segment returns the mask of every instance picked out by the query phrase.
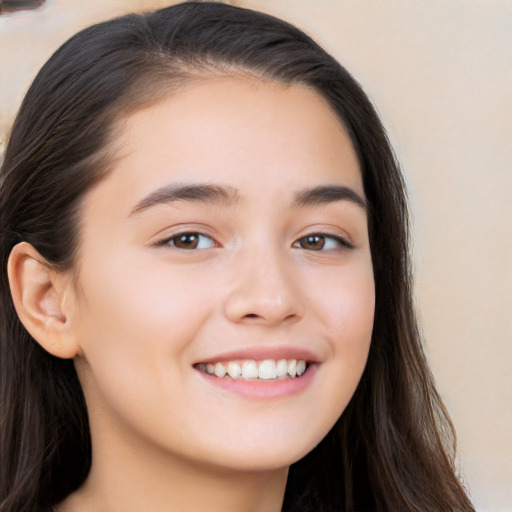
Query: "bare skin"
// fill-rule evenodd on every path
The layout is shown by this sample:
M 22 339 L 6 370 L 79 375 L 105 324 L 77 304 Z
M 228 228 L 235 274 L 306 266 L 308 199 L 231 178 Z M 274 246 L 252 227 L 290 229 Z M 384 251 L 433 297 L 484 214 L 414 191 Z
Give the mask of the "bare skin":
M 73 357 L 87 402 L 93 443 L 92 469 L 84 485 L 55 508 L 56 512 L 137 512 L 273 512 L 281 509 L 289 466 L 313 449 L 336 422 L 353 394 L 365 366 L 372 332 L 375 294 L 363 187 L 355 151 L 338 119 L 319 95 L 304 87 L 282 85 L 232 77 L 198 83 L 128 117 L 119 140 L 120 157 L 111 173 L 84 197 L 79 258 L 72 278 L 37 266 L 37 255 L 22 246 L 11 257 L 11 273 L 22 288 L 35 280 L 37 270 L 49 282 L 31 295 L 41 310 L 54 315 L 40 328 L 34 323 L 31 333 L 47 350 L 60 357 Z M 227 369 L 254 362 L 267 361 L 271 369 L 284 359 L 288 373 L 282 378 L 239 379 L 207 373 L 207 366 Z M 290 374 L 293 361 L 304 361 L 306 368 L 299 377 Z M 23 316 L 23 298 L 18 313 Z

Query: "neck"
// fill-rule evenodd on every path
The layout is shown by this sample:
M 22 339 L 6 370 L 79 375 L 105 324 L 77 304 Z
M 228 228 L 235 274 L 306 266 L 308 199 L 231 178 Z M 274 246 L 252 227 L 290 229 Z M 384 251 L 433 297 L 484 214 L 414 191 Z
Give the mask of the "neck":
M 162 454 L 154 447 L 120 443 L 118 436 L 116 442 L 104 443 L 104 439 L 93 445 L 93 463 L 88 477 L 84 485 L 55 508 L 55 512 L 90 512 L 100 510 L 106 512 L 138 512 L 145 509 L 154 512 L 280 512 L 285 490 L 288 468 L 281 468 L 263 471 L 239 471 L 187 460 L 168 454 Z

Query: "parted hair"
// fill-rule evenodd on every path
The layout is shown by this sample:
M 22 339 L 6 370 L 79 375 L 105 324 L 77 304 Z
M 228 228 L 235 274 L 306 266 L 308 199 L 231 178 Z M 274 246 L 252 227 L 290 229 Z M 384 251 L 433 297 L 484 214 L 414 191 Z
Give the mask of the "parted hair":
M 346 129 L 358 157 L 369 213 L 368 225 L 376 293 L 374 327 L 367 365 L 352 400 L 330 432 L 311 453 L 291 466 L 282 510 L 291 512 L 352 511 L 436 512 L 474 510 L 455 471 L 455 434 L 427 364 L 413 308 L 409 252 L 409 223 L 403 178 L 379 117 L 359 83 L 331 56 L 300 29 L 263 13 L 212 2 L 188 2 L 148 13 L 127 15 L 84 29 L 61 46 L 39 72 L 26 95 L 11 131 L 0 174 L 0 512 L 42 511 L 65 498 L 85 481 L 91 464 L 91 445 L 86 404 L 72 361 L 52 357 L 30 336 L 17 317 L 9 290 L 7 263 L 12 248 L 21 241 L 32 244 L 50 264 L 61 270 L 72 270 L 80 243 L 81 201 L 85 193 L 108 173 L 118 123 L 125 117 L 192 81 L 216 76 L 243 75 L 283 84 L 303 84 L 324 97 Z

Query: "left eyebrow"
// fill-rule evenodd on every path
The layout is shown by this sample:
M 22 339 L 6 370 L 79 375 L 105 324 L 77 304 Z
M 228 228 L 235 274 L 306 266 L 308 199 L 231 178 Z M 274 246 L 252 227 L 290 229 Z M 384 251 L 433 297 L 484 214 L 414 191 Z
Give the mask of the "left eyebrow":
M 236 203 L 239 198 L 237 191 L 233 187 L 208 184 L 173 184 L 158 188 L 139 201 L 128 216 L 132 216 L 155 206 L 163 204 L 167 204 L 182 201 L 186 201 L 211 203 L 228 206 Z
M 295 196 L 293 204 L 296 207 L 305 207 L 312 206 L 340 201 L 349 201 L 359 206 L 366 212 L 368 208 L 368 204 L 366 200 L 354 190 L 346 186 L 330 185 L 320 186 L 310 189 L 306 189 L 298 192 Z

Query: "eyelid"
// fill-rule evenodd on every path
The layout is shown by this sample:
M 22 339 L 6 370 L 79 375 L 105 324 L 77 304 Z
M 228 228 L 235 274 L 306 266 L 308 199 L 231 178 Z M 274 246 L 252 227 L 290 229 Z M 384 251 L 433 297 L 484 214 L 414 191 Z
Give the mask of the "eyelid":
M 156 247 L 167 247 L 178 250 L 185 251 L 203 250 L 213 248 L 220 247 L 220 245 L 215 238 L 211 235 L 201 231 L 197 229 L 181 229 L 181 230 L 168 234 L 164 237 L 157 240 L 153 245 Z M 174 246 L 170 243 L 172 240 L 185 235 L 195 235 L 199 237 L 207 238 L 211 240 L 213 244 L 212 247 L 200 248 L 193 248 L 189 249 L 181 248 Z
M 320 236 L 325 238 L 323 239 L 328 239 L 335 240 L 338 245 L 338 247 L 330 249 L 326 249 L 322 248 L 317 250 L 313 249 L 306 249 L 301 247 L 297 247 L 304 250 L 308 250 L 312 252 L 324 252 L 336 250 L 350 249 L 354 249 L 356 247 L 349 241 L 348 237 L 338 234 L 323 230 L 316 230 L 308 233 L 300 237 L 294 242 L 293 246 L 296 246 L 302 240 L 308 237 L 313 236 Z
M 166 247 L 181 251 L 195 251 L 222 247 L 218 240 L 216 235 L 212 234 L 209 228 L 204 226 L 184 225 L 174 227 L 174 232 L 171 227 L 162 231 L 166 234 L 159 237 L 155 242 L 151 244 L 155 247 Z M 344 233 L 339 229 L 319 226 L 317 227 L 311 226 L 304 234 L 296 239 L 292 244 L 292 248 L 298 248 L 312 252 L 330 252 L 347 250 L 356 248 L 348 235 Z M 176 247 L 172 242 L 172 240 L 184 235 L 195 235 L 204 238 L 210 239 L 212 243 L 210 247 L 190 247 L 192 248 Z M 300 247 L 300 241 L 310 236 L 319 236 L 336 243 L 336 247 L 315 249 Z

